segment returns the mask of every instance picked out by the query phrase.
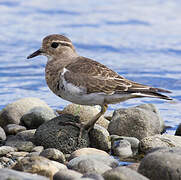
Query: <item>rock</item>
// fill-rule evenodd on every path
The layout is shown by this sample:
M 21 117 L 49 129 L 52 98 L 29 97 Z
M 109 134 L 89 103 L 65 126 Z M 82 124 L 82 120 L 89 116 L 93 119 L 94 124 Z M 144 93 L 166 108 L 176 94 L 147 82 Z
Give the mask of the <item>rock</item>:
M 92 173 L 86 173 L 88 174 L 84 174 L 81 178 L 81 179 L 90 178 L 92 180 L 104 180 L 104 179 L 100 174 Z
M 58 171 L 53 177 L 53 180 L 76 180 L 77 179 L 78 180 L 82 175 L 82 174 L 73 170 L 66 169 Z
M 140 141 L 140 151 L 144 153 L 148 152 L 149 151 L 154 148 L 159 147 L 181 147 L 181 137 L 179 136 L 170 135 L 166 134 L 162 134 L 164 135 L 160 135 L 150 136 L 145 138 Z
M 175 134 L 175 135 L 180 136 L 181 136 L 181 123 L 180 123 L 177 128 Z
M 138 166 L 139 168 L 140 163 L 132 163 L 126 166 L 126 167 L 131 169 L 135 171 L 138 171 Z
M 104 179 L 107 180 L 149 180 L 149 179 L 140 174 L 135 171 L 125 167 L 119 167 L 106 171 L 103 175 Z
M 111 143 L 113 146 L 114 141 L 121 140 L 126 140 L 131 144 L 131 148 L 134 156 L 135 155 L 138 153 L 139 143 L 140 142 L 137 138 L 133 137 L 120 136 L 116 135 L 111 135 Z
M 19 124 L 20 122 L 21 117 L 25 114 L 31 110 L 36 107 L 45 107 L 51 110 L 51 108 L 43 101 L 37 98 L 33 98 L 29 97 L 31 98 L 26 98 L 20 99 L 12 103 L 7 105 L 0 113 L 0 126 L 3 127 L 7 125 L 8 124 Z
M 150 104 L 144 104 L 139 106 L 138 106 L 125 109 L 126 108 L 122 108 L 114 112 L 113 117 L 110 123 L 109 122 L 108 130 L 110 134 L 112 134 L 122 136 L 135 137 L 139 139 L 140 140 L 148 136 L 152 136 L 156 134 L 160 134 L 163 131 L 164 127 L 162 118 L 160 116 L 158 111 L 154 105 Z
M 99 107 L 92 106 L 88 106 L 75 104 L 70 104 L 64 108 L 62 112 L 64 114 L 71 114 L 75 116 L 79 116 L 80 118 L 80 122 L 85 122 L 89 121 L 99 113 L 101 111 L 97 108 Z M 103 117 L 100 117 L 98 121 L 95 123 L 100 125 L 106 129 L 108 128 L 109 121 L 102 116 Z
M 2 142 L 6 140 L 6 135 L 3 128 L 0 127 L 0 145 L 1 143 Z
M 56 117 L 55 113 L 52 110 L 52 109 L 45 107 L 36 107 L 32 109 L 21 117 L 20 121 L 24 124 L 27 128 L 32 129 L 38 128 L 39 126 L 45 122 L 46 122 Z
M 7 168 L 5 167 L 10 168 L 12 168 L 16 162 L 17 161 L 10 159 L 12 158 L 4 157 L 0 157 L 0 164 L 2 168 Z
M 20 160 L 13 168 L 13 169 L 25 172 L 35 173 L 44 176 L 48 176 L 46 177 L 52 178 L 54 174 L 58 172 L 58 171 L 62 169 L 66 169 L 66 166 L 57 162 L 50 161 L 50 160 L 41 156 L 32 156 L 30 157 L 26 157 Z
M 1 173 L 0 180 L 48 180 L 48 178 L 41 176 L 28 173 L 21 172 L 6 168 L 2 168 L 1 170 L 0 168 L 0 175 Z
M 34 142 L 34 136 L 36 129 L 31 129 L 33 130 L 27 130 L 20 132 L 16 134 L 17 137 L 23 140 L 28 141 Z
M 10 152 L 18 151 L 16 150 L 18 149 L 8 146 L 1 146 L 0 149 L 0 156 L 3 156 L 9 153 Z
M 32 151 L 33 152 L 37 152 L 41 153 L 44 149 L 44 147 L 42 146 L 37 146 L 33 148 Z
M 60 151 L 54 148 L 50 148 L 43 150 L 40 154 L 40 156 L 42 156 L 47 158 L 51 160 L 57 161 L 61 163 L 65 163 L 65 158 L 64 154 Z
M 10 146 L 18 149 L 18 151 L 22 151 L 31 152 L 34 147 L 34 144 L 30 141 L 25 141 L 21 139 L 20 139 L 16 136 L 11 136 L 10 138 L 9 136 L 5 144 L 6 146 Z
M 69 161 L 67 165 L 68 168 L 71 169 L 72 169 L 84 174 L 85 173 L 96 173 L 101 174 L 110 169 L 118 166 L 118 161 L 114 159 L 110 156 L 100 155 L 83 155 Z
M 6 125 L 4 129 L 7 135 L 15 135 L 19 132 L 27 130 L 26 129 L 26 127 L 16 124 L 8 124 L 7 127 Z
M 157 151 L 147 154 L 141 162 L 139 168 L 138 167 L 138 172 L 151 179 L 152 180 L 173 180 L 177 180 L 181 179 L 181 168 L 180 164 L 181 158 L 181 149 L 179 153 L 178 150 L 177 148 L 177 153 L 174 152 L 174 147 L 172 151 L 171 148 L 168 149 L 166 148 L 164 153 L 162 152 L 163 150 L 161 152 Z
M 42 124 L 36 131 L 34 138 L 35 140 L 35 144 L 43 146 L 45 148 L 55 148 L 61 151 L 66 154 L 69 154 L 76 150 L 81 148 L 88 147 L 89 145 L 89 141 L 88 132 L 86 131 L 83 132 L 81 139 L 78 139 L 79 133 L 80 132 L 79 128 L 69 124 L 66 124 L 66 122 L 78 122 L 78 121 L 77 117 L 70 115 L 66 114 L 62 114 L 62 115 Z
M 73 152 L 69 158 L 69 160 L 70 160 L 77 157 L 85 155 L 100 155 L 109 156 L 109 154 L 104 151 L 93 148 L 81 148 L 83 149 L 79 149 Z
M 126 140 L 117 140 L 116 142 L 115 140 L 112 146 L 112 151 L 114 155 L 119 157 L 121 158 L 125 158 L 130 157 L 134 154 L 133 153 L 131 149 L 131 145 L 130 142 L 129 142 Z
M 95 124 L 93 129 L 89 132 L 89 135 L 91 147 L 106 151 L 109 151 L 111 149 L 111 145 L 110 141 L 109 132 L 103 127 L 99 125 Z

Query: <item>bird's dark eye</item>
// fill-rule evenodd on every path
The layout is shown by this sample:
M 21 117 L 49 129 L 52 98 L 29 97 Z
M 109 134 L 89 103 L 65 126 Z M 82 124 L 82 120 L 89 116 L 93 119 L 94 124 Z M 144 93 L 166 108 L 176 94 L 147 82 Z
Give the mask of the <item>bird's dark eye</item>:
M 59 45 L 59 43 L 55 42 L 54 41 L 51 45 L 52 48 L 57 48 Z

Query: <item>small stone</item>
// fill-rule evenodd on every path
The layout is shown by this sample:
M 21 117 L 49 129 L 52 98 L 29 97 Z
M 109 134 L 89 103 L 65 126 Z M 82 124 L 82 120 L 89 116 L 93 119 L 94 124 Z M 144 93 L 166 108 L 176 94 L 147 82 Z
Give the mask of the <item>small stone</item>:
M 145 138 L 140 141 L 140 151 L 144 153 L 146 153 L 152 149 L 154 148 L 161 147 L 181 147 L 181 138 L 180 136 L 176 136 L 167 134 L 162 134 L 164 135 L 160 135 L 150 136 Z
M 81 148 L 83 149 L 79 149 L 75 151 L 72 153 L 71 154 L 71 155 L 68 159 L 70 160 L 80 156 L 87 155 L 100 155 L 109 156 L 109 154 L 104 151 L 94 148 Z
M 37 146 L 33 148 L 32 151 L 33 152 L 37 152 L 41 153 L 44 149 L 44 147 L 42 146 Z
M 26 127 L 20 125 L 14 124 L 8 124 L 7 127 L 6 125 L 4 129 L 7 135 L 15 135 L 19 132 L 27 130 L 26 129 Z
M 139 169 L 138 167 L 138 172 L 151 179 L 152 180 L 175 180 L 179 180 L 181 177 L 181 168 L 180 164 L 181 160 L 181 152 L 180 148 L 162 148 L 157 151 L 147 154 L 143 159 L 140 164 Z
M 21 139 L 20 139 L 16 136 L 11 136 L 13 137 L 9 137 L 6 142 L 5 144 L 6 146 L 10 146 L 16 148 L 17 148 L 18 151 L 22 151 L 31 152 L 34 147 L 34 144 L 30 141 L 24 141 Z
M 13 168 L 13 169 L 21 171 L 33 173 L 38 174 L 44 176 L 46 176 L 50 178 L 53 178 L 53 175 L 59 171 L 59 170 L 67 168 L 66 167 L 66 166 L 57 162 L 53 162 L 50 160 L 44 157 L 40 156 L 33 156 L 29 157 L 26 157 L 17 162 L 17 163 Z
M 22 172 L 13 170 L 11 169 L 6 168 L 2 168 L 1 170 L 0 168 L 0 180 L 49 180 L 48 178 L 41 176 L 33 174 L 27 173 Z
M 34 142 L 34 135 L 36 131 L 36 129 L 31 129 L 33 130 L 27 130 L 17 133 L 16 136 L 23 140 L 28 141 Z
M 132 163 L 126 166 L 126 167 L 131 169 L 135 171 L 138 171 L 138 166 L 139 168 L 140 163 Z
M 66 123 L 70 122 L 74 122 L 78 123 L 79 121 L 80 120 L 76 117 L 71 115 L 66 114 L 62 114 L 62 115 L 44 123 L 37 129 L 34 137 L 36 146 L 37 145 L 41 145 L 45 148 L 55 148 L 59 150 L 65 154 L 69 154 L 76 150 L 81 148 L 88 147 L 89 145 L 89 139 L 88 132 L 84 130 L 81 139 L 77 138 L 79 137 L 80 129 L 72 125 Z
M 38 128 L 39 126 L 45 122 L 46 122 L 56 117 L 55 113 L 52 110 L 52 109 L 45 107 L 36 107 L 32 109 L 28 112 L 22 116 L 20 121 L 24 124 L 25 124 L 26 127 L 32 129 Z
M 109 132 L 103 127 L 99 125 L 95 124 L 93 129 L 89 132 L 89 136 L 91 145 L 91 147 L 106 151 L 109 151 L 111 149 L 111 145 L 110 141 Z
M 50 148 L 43 150 L 40 154 L 40 156 L 43 156 L 51 160 L 57 161 L 61 163 L 65 163 L 65 158 L 64 154 L 60 151 L 54 148 Z
M 97 107 L 93 106 L 89 106 L 74 104 L 70 104 L 64 108 L 62 112 L 64 114 L 72 114 L 74 116 L 79 116 L 80 118 L 80 122 L 86 123 L 85 122 L 89 121 L 99 113 L 100 111 Z M 95 123 L 98 124 L 106 129 L 108 128 L 109 122 L 109 121 L 102 116 L 101 116 L 97 122 Z
M 10 152 L 18 151 L 16 150 L 18 149 L 8 146 L 1 146 L 0 149 L 0 156 L 3 156 L 9 153 Z
M 140 140 L 146 137 L 151 136 L 158 134 L 159 134 L 163 131 L 164 127 L 164 122 L 155 106 L 152 104 L 145 104 L 134 107 L 128 108 L 123 108 L 119 109 L 114 112 L 113 117 L 109 124 L 108 130 L 111 135 L 113 134 L 116 135 L 122 136 L 135 137 L 139 139 Z
M 114 141 L 112 148 L 112 151 L 114 155 L 119 157 L 121 158 L 125 158 L 130 157 L 134 154 L 133 153 L 131 149 L 131 144 L 126 140 L 116 140 L 118 141 Z
M 26 98 L 20 99 L 12 103 L 7 105 L 0 113 L 0 125 L 1 127 L 5 127 L 8 124 L 19 124 L 20 122 L 21 117 L 25 114 L 33 109 L 33 108 L 38 107 L 45 107 L 51 109 L 45 102 L 37 98 L 29 97 L 30 98 Z
M 82 174 L 73 170 L 65 169 L 59 171 L 53 176 L 53 180 L 75 180 L 81 178 Z
M 0 145 L 1 143 L 1 142 L 6 140 L 6 135 L 3 128 L 1 126 L 0 128 Z
M 85 174 L 80 178 L 85 180 L 86 178 L 90 178 L 92 180 L 104 180 L 104 179 L 100 174 L 94 173 L 87 173 Z
M 106 171 L 103 175 L 104 179 L 107 180 L 149 180 L 149 179 L 140 174 L 135 171 L 125 167 L 119 167 Z

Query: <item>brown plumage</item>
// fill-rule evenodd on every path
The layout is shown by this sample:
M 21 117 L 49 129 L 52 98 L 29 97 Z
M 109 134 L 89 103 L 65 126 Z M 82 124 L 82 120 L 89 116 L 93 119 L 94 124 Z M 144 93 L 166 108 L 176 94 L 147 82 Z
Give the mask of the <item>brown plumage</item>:
M 101 112 L 94 118 L 85 125 L 84 124 L 82 128 L 91 129 L 100 116 L 105 112 L 107 108 L 107 104 L 116 103 L 124 101 L 133 98 L 146 97 L 150 97 L 171 100 L 171 98 L 160 93 L 170 93 L 170 91 L 158 88 L 155 88 L 128 80 L 121 76 L 117 73 L 96 61 L 80 56 L 76 53 L 75 49 L 71 41 L 66 37 L 62 35 L 53 34 L 55 35 L 50 35 L 44 38 L 41 48 L 29 56 L 28 55 L 28 59 L 40 55 L 44 55 L 48 57 L 48 60 L 45 71 L 46 73 L 46 80 L 49 87 L 55 94 L 62 98 L 77 104 L 92 105 L 101 105 Z

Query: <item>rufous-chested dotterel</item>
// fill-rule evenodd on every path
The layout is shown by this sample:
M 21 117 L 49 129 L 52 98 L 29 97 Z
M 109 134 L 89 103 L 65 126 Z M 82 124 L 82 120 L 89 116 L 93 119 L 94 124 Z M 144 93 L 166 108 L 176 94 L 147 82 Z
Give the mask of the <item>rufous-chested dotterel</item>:
M 76 104 L 87 105 L 101 105 L 101 111 L 91 120 L 83 125 L 74 124 L 81 129 L 80 133 L 84 129 L 90 130 L 94 125 L 101 115 L 103 115 L 107 109 L 108 104 L 112 104 L 122 102 L 132 98 L 150 97 L 154 98 L 158 98 L 167 100 L 171 100 L 171 98 L 160 93 L 170 93 L 170 91 L 158 88 L 154 88 L 149 86 L 137 83 L 126 79 L 122 76 L 105 66 L 91 59 L 84 57 L 78 55 L 71 41 L 66 37 L 62 35 L 55 34 L 47 36 L 43 40 L 41 48 L 32 54 L 27 57 L 28 59 L 40 55 L 45 55 L 48 59 L 45 70 L 46 74 L 46 81 L 50 89 L 58 96 L 68 101 L 72 102 Z

